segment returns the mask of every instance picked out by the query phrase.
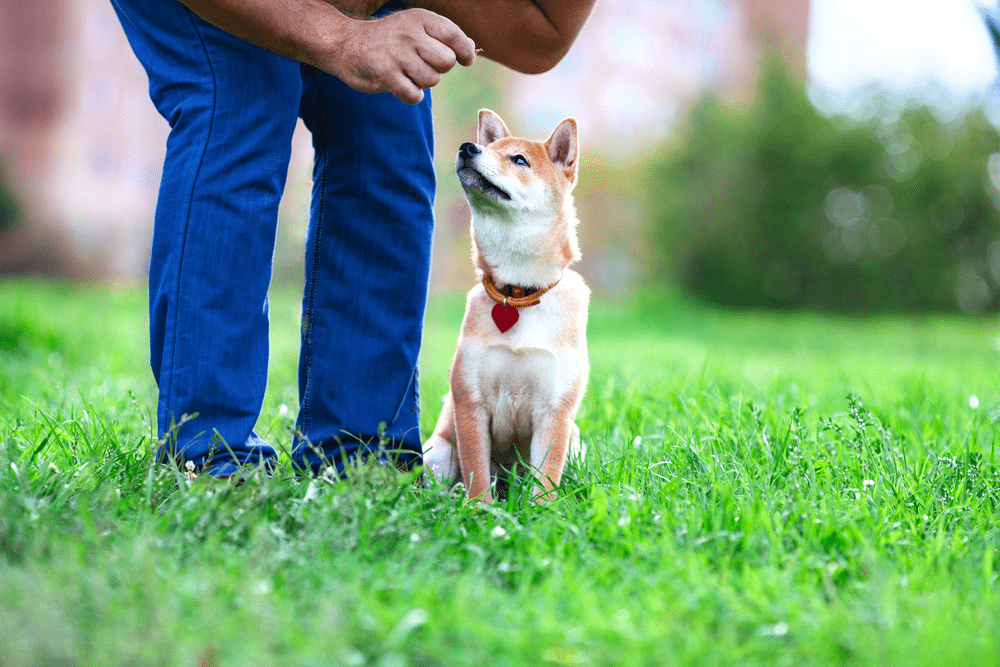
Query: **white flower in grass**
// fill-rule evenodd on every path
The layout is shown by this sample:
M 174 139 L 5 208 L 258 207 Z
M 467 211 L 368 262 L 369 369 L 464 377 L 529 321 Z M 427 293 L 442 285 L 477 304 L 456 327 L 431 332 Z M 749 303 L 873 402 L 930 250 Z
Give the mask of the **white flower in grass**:
M 867 488 L 875 485 L 875 481 L 874 480 L 866 479 L 867 480 L 863 480 L 863 487 Z
M 766 625 L 761 627 L 759 631 L 760 635 L 765 636 L 781 637 L 787 634 L 789 630 L 789 627 L 787 623 L 783 621 L 779 621 L 773 625 Z
M 975 395 L 971 395 L 968 402 L 970 408 L 974 410 L 978 408 L 980 403 L 979 398 Z
M 507 533 L 506 533 L 505 529 L 501 526 L 497 525 L 491 532 L 491 536 L 494 538 L 501 538 L 505 537 Z
M 195 471 L 195 464 L 191 461 L 187 461 L 185 465 L 185 475 L 188 487 L 193 481 L 197 479 L 198 475 Z

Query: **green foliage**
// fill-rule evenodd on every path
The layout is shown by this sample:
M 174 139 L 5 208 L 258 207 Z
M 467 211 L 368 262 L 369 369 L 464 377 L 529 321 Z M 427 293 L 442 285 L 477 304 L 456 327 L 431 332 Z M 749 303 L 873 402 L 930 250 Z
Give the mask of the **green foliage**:
M 809 101 L 801 84 L 775 56 L 766 61 L 754 101 L 741 108 L 708 97 L 696 106 L 678 144 L 667 148 L 654 168 L 649 205 L 655 241 L 663 258 L 662 277 L 677 280 L 698 297 L 723 305 L 861 312 L 900 311 L 995 310 L 1000 304 L 1000 216 L 997 206 L 997 187 L 989 178 L 1000 166 L 990 159 L 1000 148 L 1000 135 L 979 110 L 945 123 L 926 107 L 913 107 L 860 124 L 823 116 Z
M 19 203 L 5 175 L 2 166 L 0 162 L 0 230 L 12 224 L 20 214 L 21 208 Z
M 734 313 L 658 296 L 633 304 L 594 302 L 589 327 L 592 376 L 578 420 L 589 455 L 569 468 L 559 500 L 543 508 L 528 504 L 529 483 L 517 487 L 505 503 L 484 509 L 409 475 L 362 467 L 338 482 L 297 477 L 284 465 L 271 478 L 252 472 L 244 484 L 199 478 L 190 482 L 174 469 L 152 465 L 149 417 L 155 398 L 145 352 L 144 298 L 121 288 L 69 288 L 9 280 L 0 285 L 0 326 L 17 343 L 0 348 L 0 664 L 9 665 L 519 666 L 576 665 L 995 665 L 1000 649 L 1000 474 L 995 449 L 1000 392 L 995 366 L 995 319 L 942 316 L 867 321 L 798 313 Z M 296 382 L 298 289 L 272 293 L 273 371 L 258 432 L 278 445 L 288 444 L 294 410 L 280 412 Z M 434 425 L 465 300 L 459 296 L 435 299 L 429 306 L 421 364 L 424 433 Z
M 470 68 L 459 67 L 452 70 L 433 91 L 433 99 L 436 135 L 441 133 L 448 134 L 470 126 L 476 127 L 479 108 L 489 108 L 502 112 L 502 96 L 501 83 L 507 72 L 499 65 L 480 56 L 474 66 Z M 447 146 L 447 152 L 451 154 L 451 147 Z

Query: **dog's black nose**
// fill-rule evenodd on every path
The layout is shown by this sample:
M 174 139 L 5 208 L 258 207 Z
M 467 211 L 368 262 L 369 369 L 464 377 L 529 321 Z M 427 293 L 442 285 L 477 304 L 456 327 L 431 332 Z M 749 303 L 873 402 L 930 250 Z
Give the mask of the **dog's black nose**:
M 460 147 L 459 156 L 465 159 L 472 157 L 481 153 L 480 147 L 474 143 L 470 142 L 465 142 Z

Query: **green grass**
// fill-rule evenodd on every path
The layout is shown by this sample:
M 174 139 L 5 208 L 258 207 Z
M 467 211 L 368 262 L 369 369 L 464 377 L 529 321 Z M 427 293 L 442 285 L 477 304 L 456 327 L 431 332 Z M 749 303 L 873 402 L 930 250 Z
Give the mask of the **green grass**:
M 592 375 L 578 422 L 589 451 L 586 461 L 569 469 L 559 500 L 543 508 L 527 504 L 528 485 L 517 486 L 503 505 L 475 507 L 439 488 L 423 488 L 410 476 L 362 468 L 336 484 L 297 478 L 284 466 L 271 478 L 253 476 L 241 487 L 200 479 L 190 486 L 165 467 L 151 465 L 153 386 L 147 363 L 143 291 L 8 281 L 0 284 L 0 665 L 373 665 L 996 665 L 1000 651 L 1000 481 L 993 421 L 1000 415 L 1000 325 L 992 318 L 847 319 L 810 315 L 732 313 L 698 307 L 672 296 L 593 304 L 589 329 Z M 298 303 L 292 290 L 273 294 L 271 380 L 258 432 L 287 447 L 294 417 Z M 463 307 L 462 296 L 435 299 L 429 308 L 422 371 L 425 433 L 437 418 Z

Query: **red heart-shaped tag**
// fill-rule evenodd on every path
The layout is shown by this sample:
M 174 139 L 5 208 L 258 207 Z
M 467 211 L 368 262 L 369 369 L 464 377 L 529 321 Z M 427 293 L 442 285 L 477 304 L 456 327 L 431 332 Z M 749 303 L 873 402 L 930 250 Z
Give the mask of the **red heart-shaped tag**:
M 502 303 L 497 303 L 493 308 L 491 313 L 494 321 L 501 333 L 504 333 L 512 327 L 519 320 L 519 314 L 516 307 L 509 305 L 505 309 Z

